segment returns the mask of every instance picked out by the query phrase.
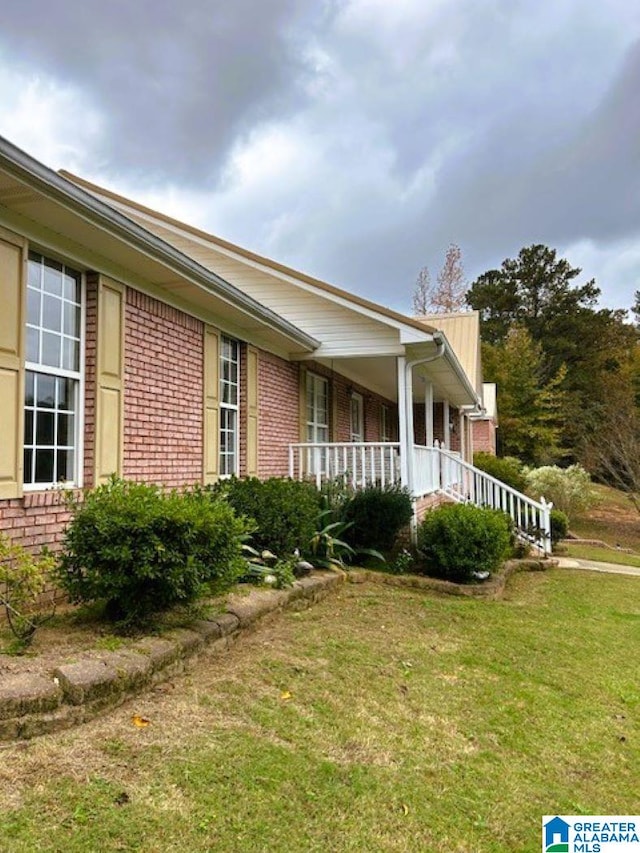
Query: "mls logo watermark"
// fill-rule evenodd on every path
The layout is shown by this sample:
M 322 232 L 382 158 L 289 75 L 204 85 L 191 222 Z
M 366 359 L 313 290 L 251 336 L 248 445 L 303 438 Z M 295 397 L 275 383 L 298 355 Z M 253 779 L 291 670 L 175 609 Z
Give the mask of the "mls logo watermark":
M 601 816 L 543 816 L 542 823 L 542 853 L 640 853 L 640 816 L 623 816 L 617 815 Z

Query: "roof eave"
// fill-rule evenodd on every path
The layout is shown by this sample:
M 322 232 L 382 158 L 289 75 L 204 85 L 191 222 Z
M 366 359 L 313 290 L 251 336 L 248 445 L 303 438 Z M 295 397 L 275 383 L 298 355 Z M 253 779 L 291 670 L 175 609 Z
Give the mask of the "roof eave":
M 41 194 L 62 205 L 121 239 L 138 250 L 148 254 L 217 297 L 239 308 L 252 318 L 276 330 L 303 348 L 313 351 L 320 345 L 320 341 L 290 323 L 271 310 L 236 288 L 220 276 L 204 267 L 93 195 L 44 165 L 0 136 L 0 159 L 6 171 Z

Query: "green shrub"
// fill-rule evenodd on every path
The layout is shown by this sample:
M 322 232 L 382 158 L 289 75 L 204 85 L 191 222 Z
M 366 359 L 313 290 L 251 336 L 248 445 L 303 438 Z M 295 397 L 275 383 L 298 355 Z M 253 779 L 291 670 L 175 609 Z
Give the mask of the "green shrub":
M 551 536 L 552 548 L 561 540 L 566 538 L 569 525 L 569 520 L 567 515 L 560 510 L 553 508 L 550 514 L 551 532 Z
M 476 467 L 482 470 L 516 490 L 520 492 L 525 492 L 527 487 L 527 481 L 525 476 L 523 464 L 516 457 L 497 457 L 492 454 L 484 452 L 478 452 L 474 454 L 473 462 Z
M 564 469 L 557 466 L 544 466 L 526 471 L 528 493 L 537 500 L 542 496 L 553 503 L 554 508 L 566 514 L 570 519 L 590 506 L 594 498 L 590 476 L 584 468 L 577 464 Z
M 258 551 L 269 550 L 283 559 L 292 554 L 296 548 L 304 548 L 314 535 L 320 507 L 320 495 L 312 483 L 283 478 L 272 478 L 262 481 L 256 478 L 231 478 L 215 485 L 211 490 L 212 495 L 223 495 L 237 513 L 253 520 L 257 528 L 252 535 L 251 544 Z
M 4 534 L 0 533 L 0 605 L 4 606 L 8 626 L 18 641 L 16 648 L 20 650 L 30 644 L 39 625 L 52 616 L 55 610 L 55 596 L 54 591 L 49 597 L 44 595 L 55 567 L 55 557 L 44 548 L 40 556 L 33 555 L 20 545 L 11 542 Z
M 426 573 L 457 582 L 467 582 L 473 579 L 474 572 L 495 571 L 508 553 L 511 535 L 509 522 L 502 511 L 476 507 L 469 504 L 453 504 L 440 507 L 427 513 L 418 530 L 418 545 L 426 561 Z
M 58 573 L 59 581 L 73 602 L 106 601 L 109 616 L 132 624 L 159 610 L 196 599 L 210 584 L 216 592 L 226 589 L 234 583 L 242 567 L 241 546 L 247 531 L 246 521 L 237 518 L 228 503 L 213 500 L 201 491 L 164 493 L 155 486 L 113 479 L 108 483 L 84 495 L 84 502 L 72 504 L 72 518 L 67 531 Z
M 383 487 L 375 485 L 371 485 L 354 493 L 350 500 L 346 502 L 342 510 L 342 520 L 349 525 L 344 531 L 343 538 L 356 552 L 366 548 L 385 552 L 391 550 L 401 529 L 409 523 L 413 512 L 411 499 L 407 490 L 399 485 L 390 485 Z

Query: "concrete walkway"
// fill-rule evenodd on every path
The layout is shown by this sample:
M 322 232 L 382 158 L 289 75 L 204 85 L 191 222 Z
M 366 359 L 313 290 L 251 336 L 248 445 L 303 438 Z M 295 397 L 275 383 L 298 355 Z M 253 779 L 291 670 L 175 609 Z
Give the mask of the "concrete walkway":
M 573 568 L 598 572 L 631 575 L 640 577 L 640 568 L 629 566 L 597 561 L 560 557 L 556 557 L 559 568 Z

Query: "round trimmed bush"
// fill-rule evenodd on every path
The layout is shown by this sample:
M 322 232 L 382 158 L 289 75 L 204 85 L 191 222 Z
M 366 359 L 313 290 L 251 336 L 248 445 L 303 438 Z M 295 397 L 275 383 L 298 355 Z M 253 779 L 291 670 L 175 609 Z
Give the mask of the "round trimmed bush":
M 452 504 L 440 507 L 427 513 L 418 530 L 418 546 L 425 559 L 425 573 L 451 581 L 464 583 L 473 580 L 475 572 L 494 572 L 507 555 L 510 546 L 511 532 L 508 519 L 502 511 L 476 507 L 470 504 Z
M 215 501 L 202 491 L 162 493 L 156 486 L 113 479 L 108 483 L 85 494 L 83 502 L 74 503 L 57 574 L 60 584 L 73 602 L 105 601 L 111 617 L 133 624 L 150 614 L 194 599 L 212 585 L 216 592 L 229 588 L 236 580 L 244 565 L 241 556 L 242 543 L 247 531 L 247 522 L 237 517 L 231 507 L 224 501 Z
M 257 528 L 252 534 L 251 543 L 258 552 L 267 549 L 282 558 L 291 555 L 296 548 L 305 549 L 314 535 L 320 510 L 320 494 L 313 483 L 275 477 L 262 481 L 254 477 L 241 479 L 233 477 L 216 484 L 211 490 L 212 495 L 223 495 L 238 514 L 254 521 Z

